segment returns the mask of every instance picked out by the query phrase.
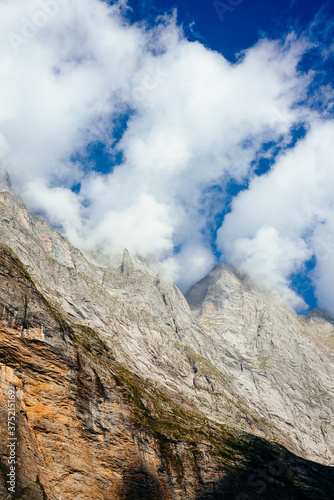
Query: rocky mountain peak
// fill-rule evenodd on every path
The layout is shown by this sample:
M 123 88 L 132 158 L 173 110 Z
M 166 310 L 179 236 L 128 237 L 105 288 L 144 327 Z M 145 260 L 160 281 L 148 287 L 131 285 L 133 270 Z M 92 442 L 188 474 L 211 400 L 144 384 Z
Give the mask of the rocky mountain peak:
M 13 191 L 11 180 L 9 175 L 7 171 L 1 171 L 0 169 L 0 192 L 8 192 L 12 193 Z
M 186 294 L 186 298 L 190 306 L 193 310 L 204 314 L 210 312 L 212 313 L 220 311 L 224 309 L 225 303 L 231 297 L 238 293 L 242 287 L 250 284 L 247 280 L 247 278 L 237 274 L 236 270 L 225 264 L 219 264 L 212 269 L 208 275 L 192 286 Z
M 121 266 L 121 270 L 122 274 L 128 275 L 130 273 L 134 270 L 134 264 L 129 251 L 126 249 L 124 249 L 123 254 L 123 258 Z
M 322 323 L 326 322 L 329 323 L 334 324 L 334 318 L 326 311 L 318 307 L 313 309 L 308 313 L 306 317 L 306 321 L 313 320 Z
M 233 429 L 233 434 L 246 433 L 246 458 L 250 439 L 278 443 L 300 457 L 326 465 L 334 465 L 334 403 L 333 392 L 334 366 L 329 354 L 333 339 L 333 324 L 325 319 L 307 321 L 280 303 L 273 293 L 258 288 L 245 276 L 239 274 L 231 267 L 221 264 L 190 289 L 186 299 L 155 260 L 132 255 L 126 250 L 116 257 L 91 259 L 87 258 L 43 218 L 32 215 L 15 195 L 4 193 L 0 197 L 0 246 L 4 250 L 2 269 L 0 260 L 0 309 L 3 319 L 3 348 L 0 352 L 1 383 L 5 372 L 14 381 L 22 398 L 22 425 L 28 426 L 22 439 L 44 442 L 44 429 L 51 442 L 44 445 L 49 455 L 45 465 L 34 459 L 34 473 L 38 474 L 51 500 L 76 498 L 169 499 L 229 498 L 225 495 L 201 497 L 203 478 L 211 484 L 218 470 L 226 477 L 227 463 L 224 457 L 221 468 L 215 469 L 215 452 L 208 448 L 216 439 L 201 430 L 213 427 L 225 438 L 227 428 Z M 132 493 L 121 495 L 116 488 L 126 485 L 128 472 L 114 466 L 123 463 L 117 452 L 130 449 L 126 463 L 132 477 L 135 452 L 146 458 L 145 469 L 151 470 L 155 480 L 163 470 L 162 485 L 167 477 L 174 495 L 157 495 L 155 490 L 150 497 Z M 85 486 L 85 495 L 75 485 L 67 496 L 62 494 L 64 476 L 73 485 L 73 470 L 82 470 L 81 480 L 91 482 L 97 470 L 87 473 L 87 463 L 93 463 L 88 452 L 81 464 L 80 458 L 91 445 L 91 436 L 95 439 L 90 452 L 92 457 L 109 457 L 101 466 L 97 486 Z M 69 399 L 77 405 L 62 421 L 67 430 L 57 427 L 59 408 L 69 408 L 69 401 L 61 400 L 54 409 L 53 395 L 68 394 L 68 382 L 74 394 Z M 40 380 L 41 388 L 47 379 L 50 383 L 41 416 L 40 409 L 41 391 L 34 380 Z M 77 433 L 78 428 L 85 428 L 78 453 L 72 461 L 72 449 L 77 450 Z M 261 458 L 250 468 L 257 471 L 267 460 L 264 448 L 260 448 Z M 236 461 L 237 453 L 224 450 L 219 456 L 231 458 L 233 467 L 241 467 Z M 54 451 L 54 444 L 63 439 L 66 444 L 59 453 Z M 53 466 L 55 454 L 68 468 Z M 201 475 L 191 469 L 189 463 L 200 464 Z M 4 425 L 6 416 L 0 403 L 0 424 Z M 283 495 L 272 496 L 268 489 L 267 498 L 288 499 Z M 40 363 L 45 363 L 45 379 L 41 376 Z M 28 442 L 27 449 L 39 449 L 36 443 Z M 23 376 L 21 369 L 33 360 Z M 68 434 L 76 445 L 68 446 Z M 54 497 L 51 491 L 55 483 L 58 489 Z M 241 488 L 237 485 L 235 490 L 237 498 Z M 27 455 L 21 463 L 30 463 Z M 115 487 L 110 497 L 110 484 Z M 108 456 L 112 449 L 117 455 Z M 36 404 L 36 413 L 30 410 Z

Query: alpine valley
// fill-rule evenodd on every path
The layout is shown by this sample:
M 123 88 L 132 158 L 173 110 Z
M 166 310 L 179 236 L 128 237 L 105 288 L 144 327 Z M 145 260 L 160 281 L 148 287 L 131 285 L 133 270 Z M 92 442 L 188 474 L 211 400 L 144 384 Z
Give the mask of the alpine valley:
M 0 182 L 0 441 L 1 463 L 0 499 L 63 500 L 255 500 L 334 499 L 334 322 L 324 311 L 314 310 L 306 316 L 298 315 L 284 304 L 275 292 L 261 289 L 230 266 L 218 265 L 183 297 L 157 260 L 139 258 L 124 250 L 124 254 L 108 260 L 97 254 L 85 255 L 74 247 L 41 216 L 30 213 L 12 189 L 7 176 Z M 8 391 L 15 391 L 16 417 L 16 493 L 8 493 Z

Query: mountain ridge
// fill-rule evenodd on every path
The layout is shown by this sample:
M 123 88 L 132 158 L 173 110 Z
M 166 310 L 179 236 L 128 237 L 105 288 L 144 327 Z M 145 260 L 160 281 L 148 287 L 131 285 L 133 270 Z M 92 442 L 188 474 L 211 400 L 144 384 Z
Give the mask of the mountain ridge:
M 25 500 L 59 500 L 99 498 L 109 500 L 179 500 L 186 498 L 195 500 L 236 499 L 254 500 L 260 496 L 274 500 L 287 500 L 295 498 L 327 500 L 331 498 L 334 482 L 334 469 L 298 458 L 282 447 L 217 424 L 196 412 L 192 405 L 173 394 L 163 393 L 119 365 L 109 348 L 91 331 L 69 322 L 44 299 L 18 259 L 9 250 L 1 249 L 0 254 L 0 304 L 5 305 L 0 324 L 0 401 L 6 403 L 5 391 L 13 387 L 16 393 L 18 452 L 17 494 Z M 5 481 L 8 470 L 5 460 L 8 456 L 4 433 L 0 433 L 1 471 Z M 0 408 L 0 423 L 2 427 L 7 417 L 4 403 Z M 13 497 L 6 493 L 5 483 L 0 482 L 0 493 L 5 500 Z M 24 298 L 29 296 L 29 314 L 25 315 Z M 36 328 L 36 322 L 42 322 L 44 329 Z
M 283 446 L 299 457 L 326 465 L 334 465 L 333 398 L 334 367 L 329 348 L 333 334 L 333 325 L 324 318 L 318 323 L 314 314 L 302 319 L 278 300 L 276 294 L 258 289 L 247 279 L 241 279 L 228 267 L 222 266 L 206 279 L 200 307 L 193 307 L 191 298 L 186 299 L 155 262 L 143 262 L 125 251 L 122 258 L 110 265 L 104 266 L 91 262 L 43 218 L 30 213 L 21 200 L 6 191 L 0 194 L 0 243 L 4 250 L 15 254 L 22 268 L 22 280 L 26 273 L 43 300 L 65 326 L 58 342 L 77 346 L 79 357 L 93 355 L 95 373 L 86 365 L 98 393 L 104 393 L 101 368 L 111 362 L 127 370 L 132 383 L 126 383 L 137 412 L 141 404 L 133 391 L 134 384 L 141 395 L 146 383 L 150 392 L 161 391 L 169 401 L 175 401 L 179 413 L 180 405 L 216 426 L 227 426 L 235 433 L 242 433 Z M 23 327 L 13 319 L 25 310 L 24 299 L 14 307 L 7 299 L 4 287 L 2 301 L 5 339 L 11 326 L 17 332 Z M 50 345 L 51 337 L 46 336 L 47 326 L 35 314 L 27 300 L 26 317 L 34 327 L 29 327 L 31 341 Z M 70 366 L 84 391 L 86 383 L 80 374 L 81 361 L 71 361 Z M 153 415 L 154 399 L 149 399 L 150 417 L 141 416 L 153 432 L 157 416 Z M 172 498 L 194 497 L 194 493 L 181 488 Z M 99 416 L 98 404 L 92 400 L 90 413 Z M 19 375 L 19 364 L 16 360 L 15 373 Z M 181 463 L 188 462 L 183 454 Z M 158 451 L 164 445 L 159 440 Z

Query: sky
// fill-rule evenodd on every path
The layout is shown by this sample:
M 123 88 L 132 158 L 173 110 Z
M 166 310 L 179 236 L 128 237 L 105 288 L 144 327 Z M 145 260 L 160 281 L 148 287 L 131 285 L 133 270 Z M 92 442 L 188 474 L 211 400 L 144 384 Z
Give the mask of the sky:
M 275 289 L 290 306 L 303 313 L 318 305 L 334 315 L 334 129 L 333 112 L 334 2 L 295 0 L 190 0 L 182 1 L 155 0 L 106 2 L 102 0 L 2 0 L 0 10 L 0 165 L 10 173 L 13 184 L 31 210 L 42 213 L 82 251 L 98 251 L 110 258 L 127 247 L 135 255 L 158 257 L 183 292 L 220 262 L 230 263 L 251 277 L 261 287 Z

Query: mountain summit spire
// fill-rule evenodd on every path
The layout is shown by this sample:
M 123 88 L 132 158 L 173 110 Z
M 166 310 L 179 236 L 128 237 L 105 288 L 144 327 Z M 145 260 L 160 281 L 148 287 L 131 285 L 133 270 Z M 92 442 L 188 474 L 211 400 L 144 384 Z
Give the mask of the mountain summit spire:
M 13 190 L 11 180 L 9 175 L 7 171 L 3 170 L 5 171 L 0 171 L 0 192 L 9 191 L 7 192 L 12 192 Z

